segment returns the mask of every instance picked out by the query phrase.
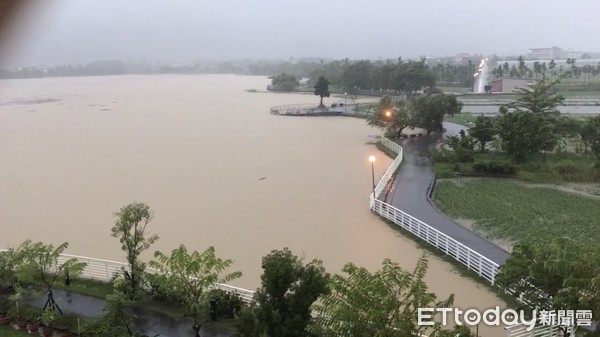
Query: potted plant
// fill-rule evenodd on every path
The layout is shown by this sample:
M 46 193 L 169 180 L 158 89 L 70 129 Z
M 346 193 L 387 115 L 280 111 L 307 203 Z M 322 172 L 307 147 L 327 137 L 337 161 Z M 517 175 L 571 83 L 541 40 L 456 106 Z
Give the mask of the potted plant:
M 21 309 L 21 312 L 19 309 L 19 305 L 17 301 L 15 301 L 15 306 L 8 311 L 8 316 L 15 317 L 15 321 L 17 325 L 19 330 L 25 330 L 27 325 L 27 321 L 24 316 Z
M 27 324 L 27 329 L 29 333 L 33 333 L 37 334 L 39 329 L 39 324 L 37 321 L 33 320 Z
M 72 316 L 62 315 L 57 315 L 57 316 L 52 325 L 53 325 L 55 331 L 58 332 L 59 336 L 64 337 L 72 337 L 73 335 L 69 330 L 69 321 L 74 319 L 73 318 Z
M 8 313 L 10 309 L 10 302 L 7 296 L 0 296 L 0 325 L 5 326 L 9 325 L 12 321 L 12 319 Z
M 53 324 L 57 317 L 55 311 L 53 310 L 44 310 L 40 318 L 41 322 L 46 326 L 42 328 L 42 332 L 45 337 L 51 337 L 53 334 L 54 329 L 53 328 Z

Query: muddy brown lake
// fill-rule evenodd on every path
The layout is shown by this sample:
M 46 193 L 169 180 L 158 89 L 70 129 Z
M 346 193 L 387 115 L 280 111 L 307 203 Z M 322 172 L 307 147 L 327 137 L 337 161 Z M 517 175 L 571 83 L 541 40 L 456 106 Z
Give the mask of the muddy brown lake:
M 376 178 L 382 174 L 392 161 L 371 144 L 382 132 L 366 125 L 364 120 L 346 117 L 295 117 L 270 115 L 270 106 L 298 103 L 318 103 L 319 97 L 311 95 L 259 93 L 246 91 L 250 89 L 264 90 L 269 81 L 266 77 L 223 75 L 181 75 L 53 78 L 0 81 L 0 247 L 7 248 L 29 239 L 51 243 L 70 242 L 68 253 L 118 261 L 125 260 L 118 241 L 109 234 L 119 208 L 133 201 L 145 202 L 154 210 L 154 217 L 147 230 L 161 237 L 151 250 L 169 251 L 181 244 L 198 251 L 214 245 L 220 257 L 234 259 L 234 268 L 245 275 L 231 284 L 252 289 L 260 286 L 261 258 L 272 250 L 287 247 L 306 259 L 320 258 L 330 273 L 336 273 L 349 261 L 375 271 L 387 257 L 412 270 L 418 258 L 425 252 L 370 212 L 368 198 L 372 187 L 369 155 L 376 155 Z M 457 305 L 462 308 L 488 308 L 504 304 L 498 297 L 472 280 L 463 277 L 449 264 L 431 255 L 427 280 L 431 290 L 441 296 L 455 293 Z M 503 329 L 480 327 L 480 336 L 503 336 Z M 324 101 L 331 104 L 344 99 L 332 97 Z

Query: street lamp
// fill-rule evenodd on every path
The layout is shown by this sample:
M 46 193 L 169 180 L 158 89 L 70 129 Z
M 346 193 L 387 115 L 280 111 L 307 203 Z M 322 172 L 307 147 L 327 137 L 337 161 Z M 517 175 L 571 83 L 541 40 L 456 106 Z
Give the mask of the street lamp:
M 390 118 L 392 114 L 391 111 L 390 112 L 389 110 L 385 112 L 385 116 L 388 118 Z
M 347 92 L 345 92 L 344 95 L 345 95 L 344 106 L 344 113 L 347 113 Z
M 372 180 L 373 194 L 374 199 L 375 197 L 375 188 L 374 171 L 374 163 L 376 159 L 375 156 L 371 156 L 367 159 L 369 159 L 369 162 L 371 162 L 372 174 Z

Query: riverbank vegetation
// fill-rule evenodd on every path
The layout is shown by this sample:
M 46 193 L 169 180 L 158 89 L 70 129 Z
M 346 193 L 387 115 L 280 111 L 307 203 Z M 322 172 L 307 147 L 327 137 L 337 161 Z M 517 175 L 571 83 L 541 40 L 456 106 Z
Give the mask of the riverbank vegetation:
M 525 241 L 516 246 L 511 256 L 501 268 L 500 272 L 497 276 L 497 284 L 502 287 L 512 289 L 515 296 L 522 297 L 524 301 L 541 310 L 555 311 L 557 307 L 561 310 L 571 310 L 575 315 L 569 315 L 565 318 L 557 317 L 562 326 L 558 327 L 564 334 L 570 326 L 579 326 L 579 332 L 592 336 L 600 336 L 600 325 L 596 325 L 595 330 L 591 330 L 600 310 L 600 246 L 597 241 L 592 243 L 585 243 L 565 237 L 557 237 L 545 242 L 535 242 Z M 582 328 L 590 328 L 588 332 Z
M 560 116 L 556 108 L 565 99 L 553 89 L 558 82 L 548 82 L 540 80 L 528 88 L 519 89 L 517 100 L 505 106 L 501 106 L 499 115 L 495 117 L 477 117 L 467 132 L 463 132 L 458 136 L 450 137 L 446 147 L 433 150 L 434 168 L 440 178 L 447 178 L 457 175 L 499 175 L 512 176 L 526 181 L 554 183 L 559 182 L 600 182 L 600 116 L 588 118 L 572 118 Z
M 377 60 L 353 60 L 347 59 L 327 60 L 303 59 L 292 61 L 260 60 L 249 63 L 245 61 L 230 61 L 206 64 L 199 63 L 187 65 L 158 64 L 154 62 L 130 62 L 114 60 L 93 61 L 88 64 L 76 65 L 58 65 L 43 69 L 32 67 L 24 67 L 13 69 L 0 69 L 0 78 L 21 78 L 79 76 L 92 76 L 138 74 L 231 74 L 268 76 L 278 80 L 272 84 L 274 90 L 292 90 L 300 86 L 299 79 L 307 79 L 306 86 L 311 88 L 321 76 L 326 77 L 337 90 L 350 93 L 362 91 L 398 90 L 389 85 L 388 80 L 394 77 L 395 65 L 400 61 L 409 64 L 410 60 L 395 59 Z M 491 69 L 489 79 L 513 78 L 537 80 L 541 78 L 562 79 L 558 89 L 566 94 L 598 97 L 600 90 L 600 64 L 590 64 L 570 58 L 565 65 L 558 65 L 556 61 L 527 63 L 523 56 L 514 59 L 519 63 L 510 65 L 507 61 L 501 62 L 497 56 L 490 58 L 488 65 Z M 474 83 L 473 75 L 484 56 L 472 56 L 457 60 L 453 58 L 425 59 L 422 63 L 427 69 L 428 77 L 446 92 L 471 94 Z M 413 60 L 418 66 L 419 60 Z
M 74 258 L 64 259 L 61 255 L 68 246 L 68 242 L 55 246 L 28 240 L 19 246 L 0 253 L 0 323 L 29 330 L 46 329 L 57 331 L 66 336 L 73 330 L 86 336 L 142 336 L 135 324 L 135 316 L 131 308 L 135 307 L 137 311 L 164 313 L 180 319 L 191 317 L 196 335 L 203 324 L 234 332 L 239 336 L 300 336 L 310 332 L 315 336 L 340 336 L 340 327 L 349 327 L 348 322 L 352 322 L 351 335 L 356 336 L 371 336 L 385 333 L 390 336 L 403 336 L 408 330 L 413 334 L 422 333 L 425 327 L 417 325 L 417 308 L 424 306 L 435 308 L 447 307 L 453 304 L 453 296 L 438 300 L 435 294 L 428 292 L 423 280 L 427 270 L 427 258 L 421 257 L 414 271 L 407 271 L 388 259 L 383 262 L 382 269 L 371 273 L 349 262 L 340 274 L 329 275 L 319 259 L 306 263 L 286 248 L 273 251 L 263 258 L 262 283 L 250 304 L 244 302 L 239 295 L 218 290 L 217 283 L 230 281 L 241 276 L 241 272 L 226 272 L 234 261 L 217 257 L 214 248 L 210 247 L 202 252 L 189 251 L 182 245 L 168 253 L 157 251 L 147 265 L 138 257 L 159 238 L 146 232 L 153 216 L 150 208 L 142 203 L 134 203 L 119 209 L 111 234 L 120 241 L 128 263 L 109 280 L 102 282 L 82 278 L 81 274 L 88 266 Z M 98 317 L 92 318 L 63 313 L 57 301 L 44 308 L 36 307 L 34 300 L 40 297 L 38 289 L 50 295 L 53 287 L 103 299 L 105 304 Z M 445 330 L 437 323 L 433 328 L 428 327 L 429 336 L 473 336 L 467 327 Z M 326 320 L 312 318 L 313 309 L 332 316 Z M 368 311 L 361 299 L 364 289 L 370 289 Z M 22 333 L 10 330 L 11 335 L 20 336 Z M 356 313 L 357 317 L 349 317 L 348 313 Z
M 436 185 L 435 196 L 436 204 L 443 212 L 456 219 L 468 219 L 473 230 L 493 240 L 497 240 L 504 245 L 515 243 L 522 239 L 534 241 L 549 241 L 556 237 L 567 236 L 582 242 L 600 242 L 600 198 L 571 193 L 545 186 L 524 184 L 514 181 L 499 179 L 468 178 L 462 179 L 439 180 Z

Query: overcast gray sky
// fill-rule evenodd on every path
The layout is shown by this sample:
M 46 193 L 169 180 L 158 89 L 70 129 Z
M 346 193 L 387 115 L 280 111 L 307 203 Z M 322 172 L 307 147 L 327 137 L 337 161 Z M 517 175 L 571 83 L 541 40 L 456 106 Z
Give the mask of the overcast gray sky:
M 569 50 L 600 51 L 600 26 L 597 19 L 600 12 L 600 0 L 584 0 L 557 1 L 551 0 L 515 0 L 493 1 L 471 0 L 367 0 L 211 0 L 52 0 L 42 1 L 13 27 L 14 38 L 3 64 L 20 65 L 39 65 L 89 62 L 100 59 L 157 59 L 179 62 L 214 59 L 229 60 L 248 58 L 264 58 L 317 57 L 363 59 L 453 55 L 457 53 L 506 54 L 526 53 L 528 48 L 558 46 Z

